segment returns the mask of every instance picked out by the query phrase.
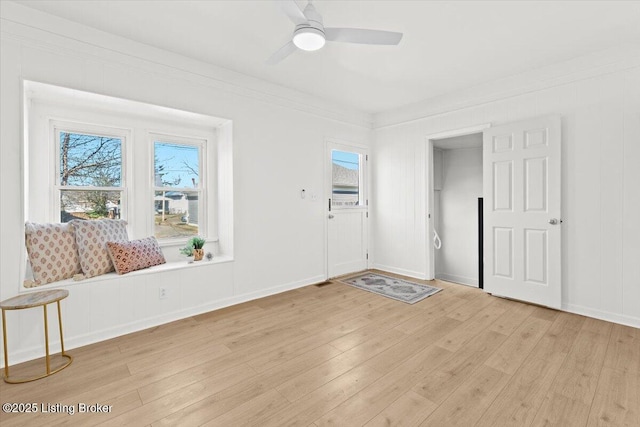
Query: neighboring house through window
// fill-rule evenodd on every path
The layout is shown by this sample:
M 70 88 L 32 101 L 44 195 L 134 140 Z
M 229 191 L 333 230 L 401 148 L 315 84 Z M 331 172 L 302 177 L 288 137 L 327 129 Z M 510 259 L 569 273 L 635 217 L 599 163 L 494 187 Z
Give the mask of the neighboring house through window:
M 337 208 L 359 207 L 364 204 L 364 195 L 361 183 L 362 179 L 362 172 L 361 168 L 362 158 L 362 154 L 348 152 L 337 150 L 332 150 L 332 207 Z
M 124 208 L 125 178 L 123 172 L 123 148 L 128 136 L 127 130 L 101 128 L 96 126 L 81 126 L 77 124 L 61 122 L 52 122 L 58 162 L 58 172 L 55 185 L 56 200 L 59 204 L 60 222 L 66 222 L 76 219 L 120 218 Z
M 24 155 L 24 203 L 25 221 L 40 223 L 68 222 L 74 219 L 90 220 L 107 218 L 127 220 L 128 235 L 132 240 L 154 235 L 163 246 L 176 248 L 164 252 L 169 259 L 180 256 L 177 248 L 194 235 L 207 239 L 207 250 L 232 257 L 233 245 L 233 199 L 231 121 L 225 119 L 34 82 L 24 81 L 25 100 Z
M 154 150 L 154 233 L 157 239 L 170 239 L 195 236 L 203 233 L 206 224 L 200 218 L 206 218 L 206 204 L 203 199 L 206 193 L 204 174 L 205 170 L 202 166 L 203 153 L 205 149 L 206 141 L 189 138 L 181 138 L 164 135 L 152 135 Z

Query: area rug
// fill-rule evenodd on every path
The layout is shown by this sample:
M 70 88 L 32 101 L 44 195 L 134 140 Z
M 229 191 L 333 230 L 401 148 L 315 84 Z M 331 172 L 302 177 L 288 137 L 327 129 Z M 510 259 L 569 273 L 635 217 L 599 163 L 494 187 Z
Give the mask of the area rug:
M 340 279 L 341 282 L 355 287 L 406 303 L 413 304 L 426 298 L 442 290 L 442 289 L 392 277 L 373 273 L 367 273 L 355 277 Z

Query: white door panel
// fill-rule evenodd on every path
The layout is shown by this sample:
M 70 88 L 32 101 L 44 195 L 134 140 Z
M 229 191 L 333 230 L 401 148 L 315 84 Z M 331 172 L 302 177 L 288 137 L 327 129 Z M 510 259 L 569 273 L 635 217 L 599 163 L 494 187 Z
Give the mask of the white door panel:
M 559 117 L 544 117 L 492 128 L 484 131 L 483 156 L 484 180 L 485 290 L 494 294 L 559 308 L 561 303 L 561 214 L 560 169 L 561 125 Z
M 329 219 L 329 241 L 331 242 L 329 248 L 329 277 L 333 277 L 352 272 L 364 270 L 367 268 L 366 259 L 367 248 L 366 247 L 366 217 L 366 213 L 358 210 L 351 210 L 332 213 L 333 217 Z
M 327 169 L 329 209 L 327 213 L 327 276 L 331 278 L 341 275 L 368 269 L 368 227 L 367 223 L 368 211 L 366 193 L 367 152 L 365 148 L 335 143 L 327 143 L 329 164 Z

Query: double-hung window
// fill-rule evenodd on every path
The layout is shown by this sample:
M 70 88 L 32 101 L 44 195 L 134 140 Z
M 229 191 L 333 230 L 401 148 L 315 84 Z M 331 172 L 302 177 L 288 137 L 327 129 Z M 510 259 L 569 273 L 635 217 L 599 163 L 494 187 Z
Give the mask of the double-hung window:
M 153 170 L 154 192 L 154 235 L 158 240 L 177 239 L 199 235 L 206 235 L 207 214 L 206 210 L 205 171 L 204 164 L 206 144 L 205 140 L 156 134 L 152 134 L 154 166 Z
M 96 126 L 79 126 L 71 123 L 57 122 L 52 125 L 56 145 L 56 177 L 54 202 L 56 211 L 60 211 L 60 222 L 66 222 L 75 219 L 123 218 L 126 201 L 124 165 L 124 149 L 128 135 L 126 130 L 103 128 Z
M 36 223 L 55 223 L 76 220 L 122 219 L 127 221 L 128 236 L 133 240 L 155 235 L 163 249 L 168 262 L 182 260 L 179 250 L 191 237 L 198 236 L 207 239 L 207 252 L 233 257 L 233 233 L 232 122 L 225 119 L 39 83 L 25 80 L 24 175 L 23 179 L 25 220 Z

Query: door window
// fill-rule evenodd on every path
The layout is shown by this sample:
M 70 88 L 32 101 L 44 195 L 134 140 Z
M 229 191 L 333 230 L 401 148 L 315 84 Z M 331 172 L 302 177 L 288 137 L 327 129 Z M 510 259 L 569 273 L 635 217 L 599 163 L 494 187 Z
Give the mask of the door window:
M 346 208 L 359 207 L 364 205 L 364 201 L 362 181 L 362 154 L 337 150 L 332 150 L 331 156 L 332 160 L 332 208 Z

